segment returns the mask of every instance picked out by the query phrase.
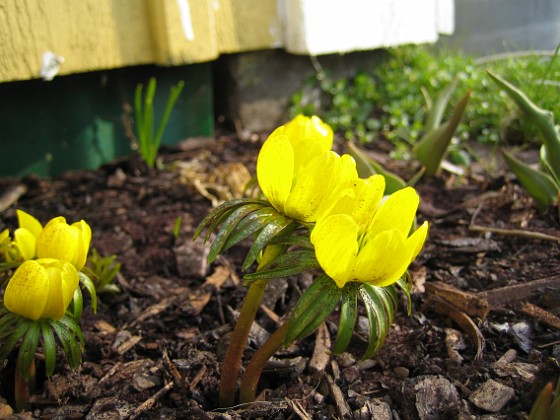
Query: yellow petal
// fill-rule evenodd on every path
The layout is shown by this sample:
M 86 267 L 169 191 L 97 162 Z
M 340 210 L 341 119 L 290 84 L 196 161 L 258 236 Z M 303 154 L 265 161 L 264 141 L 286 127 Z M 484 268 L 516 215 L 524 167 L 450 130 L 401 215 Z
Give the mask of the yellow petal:
M 357 240 L 358 232 L 358 227 L 351 217 L 344 214 L 330 216 L 317 222 L 311 234 L 311 240 L 315 248 L 316 257 L 323 270 L 334 280 L 340 289 L 350 280 L 351 271 L 351 267 L 356 257 L 358 250 L 358 244 Z
M 63 260 L 75 265 L 77 260 L 79 249 L 79 233 L 77 229 L 73 229 L 68 225 L 63 217 L 57 217 L 49 221 L 37 239 L 36 248 L 38 258 L 53 258 Z
M 36 254 L 36 237 L 28 229 L 24 228 L 19 228 L 14 231 L 14 241 L 20 253 L 22 258 L 25 260 L 33 259 Z
M 78 248 L 76 260 L 74 264 L 76 269 L 79 271 L 84 266 L 86 262 L 92 235 L 91 228 L 85 221 L 81 220 L 80 222 L 76 222 L 70 226 L 77 232 L 77 238 Z
M 396 229 L 385 231 L 367 241 L 364 247 L 359 251 L 354 270 L 354 279 L 363 282 L 367 282 L 380 287 L 388 286 L 398 280 L 404 273 L 410 262 L 410 255 L 407 251 L 402 233 Z
M 22 263 L 15 272 L 9 282 L 4 295 L 4 304 L 7 309 L 12 312 L 29 319 L 36 320 L 41 318 L 48 301 L 50 283 L 49 278 L 44 267 L 35 260 L 29 260 Z
M 284 208 L 284 204 L 290 192 L 294 175 L 294 154 L 292 146 L 288 139 L 283 133 L 283 127 L 278 127 L 269 137 L 262 146 L 258 156 L 256 168 L 258 182 L 264 194 L 268 200 L 278 211 L 283 212 Z
M 309 117 L 301 115 L 298 115 L 285 125 L 284 133 L 289 139 L 294 149 L 295 167 L 296 172 L 309 161 L 320 154 L 331 149 L 333 142 L 333 131 L 331 127 L 316 116 Z
M 26 229 L 32 233 L 36 237 L 39 235 L 43 228 L 40 222 L 36 218 L 25 212 L 21 210 L 16 210 L 18 221 L 19 227 Z
M 295 219 L 306 222 L 312 222 L 326 216 L 335 204 L 341 192 L 348 188 L 357 176 L 353 160 L 342 158 L 330 150 L 313 159 L 305 168 L 302 175 L 297 179 L 285 204 L 285 214 Z
M 64 314 L 68 306 L 72 299 L 79 282 L 79 277 L 77 271 L 72 264 L 64 261 L 53 259 L 41 259 L 37 261 L 45 266 L 46 272 L 49 278 L 50 286 L 48 300 L 41 318 L 61 319 Z
M 429 226 L 427 221 L 425 221 L 411 236 L 406 239 L 406 246 L 410 253 L 410 262 L 412 262 L 420 252 L 423 246 L 427 236 Z
M 419 203 L 419 198 L 417 192 L 411 187 L 407 187 L 390 195 L 387 199 L 378 209 L 369 227 L 369 236 L 374 236 L 386 230 L 397 229 L 406 237 L 410 231 Z

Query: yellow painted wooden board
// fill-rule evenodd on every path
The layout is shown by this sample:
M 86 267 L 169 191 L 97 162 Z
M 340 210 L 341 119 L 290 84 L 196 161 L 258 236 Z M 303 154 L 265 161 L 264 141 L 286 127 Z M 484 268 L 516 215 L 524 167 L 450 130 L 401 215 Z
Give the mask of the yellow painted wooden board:
M 214 60 L 220 54 L 278 47 L 281 39 L 281 29 L 276 0 L 0 0 L 0 82 L 5 81 L 39 78 L 44 51 L 51 51 L 64 59 L 58 75 L 145 64 L 176 65 Z

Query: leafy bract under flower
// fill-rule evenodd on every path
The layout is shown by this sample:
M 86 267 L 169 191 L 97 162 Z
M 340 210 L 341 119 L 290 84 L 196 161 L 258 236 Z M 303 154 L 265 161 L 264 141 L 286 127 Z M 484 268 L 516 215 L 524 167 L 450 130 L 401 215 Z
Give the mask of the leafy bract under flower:
M 311 240 L 314 246 L 317 259 L 322 268 L 335 282 L 341 289 L 347 282 L 363 282 L 382 287 L 390 285 L 402 277 L 409 265 L 419 253 L 427 236 L 428 226 L 427 221 L 409 236 L 419 202 L 419 198 L 414 188 L 408 187 L 394 193 L 382 202 L 382 193 L 384 189 L 384 177 L 375 175 L 366 180 L 358 180 L 354 188 L 355 194 L 353 200 L 340 201 L 331 211 L 329 215 L 316 223 L 311 235 Z
M 331 151 L 325 151 L 323 147 L 315 147 L 316 143 L 311 140 L 306 142 L 310 148 L 305 148 L 303 142 L 298 142 L 295 147 L 291 132 L 284 126 L 275 130 L 264 143 L 259 154 L 257 162 L 257 179 L 264 194 L 274 208 L 288 217 L 304 222 L 313 222 L 326 215 L 348 187 L 357 179 L 357 174 L 354 160 L 348 155 L 341 156 Z M 307 158 L 304 162 L 301 158 L 302 154 Z
M 44 318 L 61 319 L 72 299 L 79 282 L 78 273 L 73 265 L 67 262 L 51 258 L 40 259 L 24 261 L 15 272 L 9 282 L 4 295 L 4 306 L 10 311 L 31 320 L 38 320 Z

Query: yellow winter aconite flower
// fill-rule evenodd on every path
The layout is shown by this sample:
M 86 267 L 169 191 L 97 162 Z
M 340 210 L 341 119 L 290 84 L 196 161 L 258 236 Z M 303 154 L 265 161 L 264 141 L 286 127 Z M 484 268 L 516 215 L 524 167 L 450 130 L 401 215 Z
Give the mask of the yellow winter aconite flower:
M 357 176 L 355 161 L 348 155 L 340 156 L 328 149 L 332 144 L 332 139 L 327 142 L 323 128 L 315 119 L 307 125 L 297 125 L 295 121 L 276 129 L 263 144 L 257 160 L 257 179 L 264 194 L 273 207 L 280 212 L 294 219 L 305 222 L 312 222 L 326 215 L 344 191 Z
M 13 242 L 20 252 L 21 259 L 25 260 L 32 259 L 36 256 L 36 239 L 43 229 L 41 223 L 36 218 L 21 210 L 16 210 L 18 220 L 19 228 L 14 231 L 14 238 Z
M 36 247 L 38 258 L 54 258 L 69 262 L 79 271 L 85 264 L 91 240 L 92 233 L 90 227 L 84 220 L 68 225 L 64 217 L 60 216 L 50 220 L 44 228 L 37 238 Z
M 56 320 L 62 318 L 68 306 L 72 299 L 79 282 L 78 272 L 74 266 L 67 262 L 51 258 L 24 261 L 15 272 L 7 285 L 4 296 L 4 306 L 10 311 L 24 317 L 35 321 L 44 318 L 48 318 Z
M 348 282 L 366 282 L 379 287 L 387 286 L 398 280 L 421 250 L 427 236 L 428 226 L 427 221 L 409 236 L 419 202 L 419 198 L 414 188 L 408 187 L 393 193 L 383 202 L 383 193 L 385 185 L 384 178 L 379 175 L 375 175 L 366 180 L 359 179 L 354 187 L 354 196 L 339 202 L 329 215 L 316 223 L 311 235 L 311 240 L 314 246 L 317 259 L 322 268 L 335 282 L 340 289 Z

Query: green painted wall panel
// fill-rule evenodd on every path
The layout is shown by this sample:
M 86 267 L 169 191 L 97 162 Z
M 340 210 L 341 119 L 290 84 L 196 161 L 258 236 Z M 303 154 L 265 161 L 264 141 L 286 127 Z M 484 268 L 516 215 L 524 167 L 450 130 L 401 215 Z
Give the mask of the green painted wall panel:
M 163 137 L 163 144 L 173 144 L 187 137 L 201 135 L 213 135 L 213 116 L 211 64 L 205 63 L 178 67 L 166 68 L 146 66 L 59 77 L 50 82 L 37 80 L 0 84 L 0 172 L 0 176 L 21 176 L 33 173 L 44 176 L 53 176 L 68 170 L 81 169 L 94 169 L 114 158 L 133 153 L 124 120 L 133 118 L 133 99 L 136 85 L 141 82 L 146 84 L 150 77 L 157 77 L 158 88 L 155 100 L 156 114 L 163 111 L 170 87 L 180 80 L 185 80 L 185 87 L 175 107 Z

